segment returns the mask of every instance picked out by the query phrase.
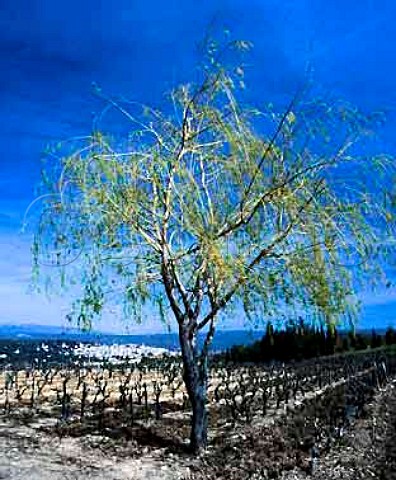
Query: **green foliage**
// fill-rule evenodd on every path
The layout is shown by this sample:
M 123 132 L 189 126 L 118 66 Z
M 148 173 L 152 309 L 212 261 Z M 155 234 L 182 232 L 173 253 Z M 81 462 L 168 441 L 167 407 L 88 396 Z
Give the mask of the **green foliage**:
M 213 42 L 208 45 L 208 61 L 203 69 L 201 83 L 183 85 L 171 92 L 172 116 L 146 106 L 131 106 L 106 97 L 107 107 L 117 110 L 129 124 L 130 135 L 122 141 L 99 131 L 84 139 L 79 147 L 60 158 L 60 165 L 44 174 L 46 196 L 44 210 L 34 244 L 35 265 L 50 263 L 63 268 L 74 262 L 79 266 L 72 271 L 80 276 L 84 287 L 81 301 L 76 304 L 75 315 L 86 327 L 111 298 L 122 298 L 126 315 L 141 318 L 143 305 L 148 301 L 157 308 L 162 319 L 167 322 L 170 308 L 180 325 L 187 325 L 193 333 L 214 321 L 219 313 L 242 304 L 250 319 L 277 314 L 284 307 L 313 312 L 320 321 L 333 325 L 342 316 L 355 315 L 357 305 L 354 292 L 359 283 L 377 278 L 386 252 L 374 248 L 393 237 L 392 202 L 383 200 L 391 186 L 395 163 L 386 156 L 360 156 L 355 144 L 379 124 L 377 116 L 368 117 L 348 105 L 320 100 L 293 100 L 285 112 L 278 113 L 271 104 L 261 112 L 244 106 L 240 84 L 245 74 L 242 63 L 227 65 L 223 61 L 231 52 L 244 53 L 251 47 L 248 42 L 240 41 L 221 46 Z
M 257 341 L 250 345 L 237 345 L 227 350 L 224 356 L 225 360 L 231 362 L 248 362 L 295 361 L 350 351 L 359 350 L 374 349 L 386 345 L 396 345 L 396 333 L 394 329 L 389 327 L 384 335 L 380 335 L 373 329 L 371 334 L 365 333 L 341 332 L 337 330 L 308 324 L 301 319 L 295 323 L 291 321 L 283 328 L 275 330 L 271 322 L 267 322 L 266 331 L 261 340 Z

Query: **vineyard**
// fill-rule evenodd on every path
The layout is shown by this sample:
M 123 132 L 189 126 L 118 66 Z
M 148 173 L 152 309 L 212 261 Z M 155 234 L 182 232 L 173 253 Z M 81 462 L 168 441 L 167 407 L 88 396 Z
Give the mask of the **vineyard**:
M 341 440 L 350 425 L 364 413 L 367 404 L 379 388 L 383 387 L 396 372 L 396 351 L 394 346 L 319 358 L 295 363 L 249 364 L 228 364 L 214 360 L 211 367 L 208 400 L 210 416 L 210 443 L 213 449 L 237 437 L 246 428 L 271 428 L 286 420 L 289 444 L 301 454 L 296 461 L 312 471 L 320 455 Z M 165 357 L 159 358 L 145 358 L 139 363 L 125 362 L 119 365 L 108 364 L 79 365 L 74 362 L 45 366 L 36 364 L 30 367 L 14 368 L 4 365 L 0 375 L 0 411 L 4 417 L 28 420 L 46 419 L 43 428 L 59 435 L 81 436 L 96 432 L 105 436 L 131 438 L 140 443 L 153 443 L 177 446 L 180 450 L 187 442 L 190 405 L 183 384 L 181 363 L 178 357 Z

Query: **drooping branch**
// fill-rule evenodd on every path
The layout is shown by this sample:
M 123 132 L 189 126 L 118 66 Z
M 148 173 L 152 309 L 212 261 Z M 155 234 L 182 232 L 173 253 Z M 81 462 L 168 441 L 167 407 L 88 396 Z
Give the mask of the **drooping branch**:
M 293 229 L 298 223 L 302 214 L 312 202 L 325 188 L 323 179 L 321 179 L 315 187 L 314 191 L 311 195 L 299 209 L 293 220 L 291 220 L 285 229 L 268 245 L 260 250 L 247 266 L 245 273 L 237 278 L 233 285 L 224 296 L 213 305 L 210 312 L 206 316 L 198 325 L 198 331 L 205 327 L 208 323 L 212 321 L 219 311 L 225 308 L 243 284 L 246 282 L 249 271 L 254 269 L 262 260 L 269 257 L 272 253 L 275 247 L 279 245 L 292 231 Z

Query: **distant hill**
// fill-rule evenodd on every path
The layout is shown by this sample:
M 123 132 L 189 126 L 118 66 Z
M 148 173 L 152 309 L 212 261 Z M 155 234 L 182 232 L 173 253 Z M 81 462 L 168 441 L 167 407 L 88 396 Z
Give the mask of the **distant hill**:
M 143 344 L 155 347 L 162 347 L 174 350 L 179 348 L 178 334 L 174 333 L 164 334 L 120 335 L 108 334 L 95 331 L 85 333 L 73 328 L 64 328 L 56 326 L 34 325 L 35 324 L 23 325 L 12 325 L 0 325 L 0 339 L 25 340 L 60 340 L 96 342 L 104 344 L 111 344 L 115 343 L 122 344 Z M 259 339 L 263 336 L 264 331 L 234 330 L 223 331 L 219 330 L 215 336 L 213 344 L 213 350 L 223 350 L 237 344 L 249 344 Z
M 96 332 L 93 332 L 88 334 L 84 333 L 77 329 L 73 328 L 65 328 L 58 326 L 52 326 L 32 324 L 20 325 L 22 324 L 7 324 L 1 325 L 0 323 L 0 338 L 27 338 L 36 339 L 52 338 L 75 337 L 86 337 L 90 338 L 95 336 Z
M 88 333 L 82 332 L 75 328 L 66 328 L 59 326 L 51 326 L 31 324 L 19 325 L 10 324 L 0 325 L 0 340 L 25 340 L 29 341 L 52 340 L 58 340 L 99 343 L 104 344 L 142 344 L 155 347 L 162 347 L 174 350 L 179 349 L 179 342 L 177 333 L 162 334 L 122 335 L 109 334 L 96 331 L 92 331 Z M 235 345 L 247 345 L 261 339 L 265 330 L 217 330 L 212 346 L 213 351 L 225 350 Z M 368 328 L 362 328 L 357 331 L 369 333 L 372 330 Z M 385 328 L 376 328 L 377 333 L 382 334 L 385 332 Z M 202 342 L 202 336 L 199 341 Z

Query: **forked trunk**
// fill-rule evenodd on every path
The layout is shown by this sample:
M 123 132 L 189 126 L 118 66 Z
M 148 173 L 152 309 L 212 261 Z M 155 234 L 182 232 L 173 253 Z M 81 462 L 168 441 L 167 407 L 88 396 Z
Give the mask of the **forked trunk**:
M 180 327 L 179 335 L 183 361 L 183 377 L 192 409 L 192 418 L 190 438 L 190 447 L 195 454 L 207 447 L 207 431 L 208 425 L 207 402 L 207 379 L 208 375 L 207 370 L 207 353 L 199 355 L 196 343 L 196 336 L 190 337 L 187 331 Z

